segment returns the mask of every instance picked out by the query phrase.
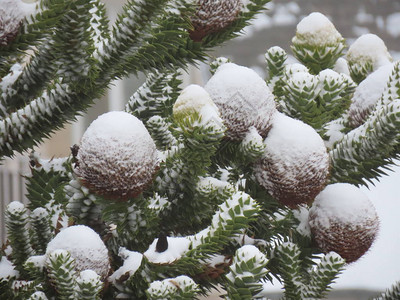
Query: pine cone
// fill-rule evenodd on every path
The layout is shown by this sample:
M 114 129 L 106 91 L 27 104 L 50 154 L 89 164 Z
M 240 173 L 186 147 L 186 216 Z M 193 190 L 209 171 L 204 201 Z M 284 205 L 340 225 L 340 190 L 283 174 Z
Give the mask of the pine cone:
M 0 0 L 0 47 L 9 45 L 16 37 L 18 35 L 23 19 L 28 16 L 32 14 L 36 13 L 36 1 L 32 0 L 16 1 L 18 0 Z
M 225 63 L 218 68 L 216 72 L 207 83 L 205 88 L 219 109 L 222 118 L 227 128 L 226 136 L 232 140 L 243 140 L 250 127 L 254 126 L 262 137 L 265 137 L 271 125 L 271 120 L 272 116 L 276 111 L 274 97 L 267 86 L 264 80 L 254 71 L 248 68 L 231 63 Z
M 263 156 L 256 164 L 254 170 L 257 181 L 274 197 L 283 204 L 289 207 L 294 208 L 303 203 L 310 203 L 314 198 L 323 188 L 326 182 L 329 170 L 329 158 L 322 139 L 312 127 L 298 120 L 293 119 L 278 112 L 274 118 L 271 130 L 264 142 L 266 146 L 265 152 Z
M 234 21 L 241 10 L 243 5 L 241 0 L 198 0 L 197 4 L 198 6 L 194 15 L 191 20 L 194 29 L 190 32 L 190 36 L 193 41 L 199 42 L 207 35 L 211 33 L 217 32 L 227 27 Z
M 46 250 L 46 258 L 47 260 L 52 252 L 58 249 L 62 249 L 68 251 L 73 259 L 75 260 L 76 268 L 78 272 L 89 269 L 94 271 L 104 280 L 108 275 L 110 269 L 110 265 L 107 247 L 105 245 L 98 234 L 88 226 L 81 225 L 77 225 L 66 228 L 58 233 L 49 243 Z
M 18 33 L 21 25 L 21 20 L 22 20 L 20 8 L 16 0 L 5 0 L 0 2 L 0 46 L 5 46 L 9 44 L 14 40 Z
M 147 130 L 141 121 L 129 113 L 123 112 L 110 112 L 100 116 L 91 124 L 82 137 L 81 144 L 76 158 L 77 162 L 75 172 L 85 185 L 92 191 L 98 194 L 123 200 L 129 197 L 134 197 L 141 193 L 152 180 L 154 175 L 158 168 L 158 154 L 155 144 Z
M 323 252 L 327 253 L 333 251 L 337 253 L 349 263 L 356 261 L 369 249 L 375 239 L 379 229 L 379 220 L 375 209 L 369 199 L 355 186 L 345 183 L 338 183 L 336 184 L 328 185 L 316 198 L 309 215 L 309 222 L 312 235 L 318 246 Z

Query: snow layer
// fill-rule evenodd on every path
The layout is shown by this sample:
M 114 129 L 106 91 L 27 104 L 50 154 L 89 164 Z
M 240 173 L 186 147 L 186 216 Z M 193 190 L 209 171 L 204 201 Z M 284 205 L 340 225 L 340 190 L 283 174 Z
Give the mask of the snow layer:
M 62 230 L 49 243 L 46 250 L 46 257 L 48 258 L 50 254 L 54 251 L 62 249 L 68 251 L 75 260 L 77 270 L 80 271 L 88 269 L 92 269 L 103 278 L 107 276 L 110 266 L 107 247 L 106 247 L 98 234 L 89 227 L 82 225 L 75 225 Z
M 375 70 L 384 65 L 390 63 L 392 59 L 390 55 L 386 46 L 381 38 L 374 34 L 364 34 L 357 39 L 350 47 L 347 53 L 347 59 L 349 62 L 356 63 L 364 64 L 368 62 L 372 64 L 374 70 Z
M 152 298 L 157 299 L 168 299 L 159 297 L 161 295 L 165 297 L 167 295 L 169 300 L 173 294 L 179 291 L 194 290 L 197 288 L 197 284 L 189 277 L 185 275 L 183 275 L 173 278 L 168 278 L 161 281 L 158 280 L 151 283 L 147 291 Z
M 252 211 L 254 216 L 257 210 L 257 205 L 253 199 L 247 194 L 241 191 L 239 191 L 234 194 L 226 201 L 219 205 L 217 212 L 213 216 L 210 226 L 199 232 L 194 235 L 186 237 L 192 242 L 192 247 L 193 249 L 197 247 L 202 244 L 207 237 L 212 237 L 217 229 L 225 229 L 226 227 L 233 218 L 237 216 L 244 216 L 244 211 Z
M 246 261 L 251 260 L 249 259 L 255 258 L 258 263 L 262 261 L 266 262 L 267 260 L 266 256 L 255 246 L 253 245 L 244 245 L 237 250 L 235 254 L 235 258 L 239 261 L 243 260 Z
M 184 89 L 178 97 L 173 107 L 173 112 L 174 116 L 187 116 L 196 112 L 199 113 L 201 109 L 205 106 L 210 106 L 217 110 L 218 109 L 205 89 L 200 86 L 195 84 L 191 84 Z
M 382 66 L 368 76 L 359 84 L 354 93 L 351 104 L 349 108 L 349 113 L 350 121 L 354 127 L 362 124 L 365 120 L 371 110 L 377 103 L 381 97 L 383 92 L 384 91 L 390 76 L 393 70 L 394 65 L 391 63 Z
M 19 272 L 15 269 L 14 265 L 4 256 L 2 256 L 0 262 L 0 281 L 3 279 L 7 279 L 11 277 L 17 277 L 19 276 Z
M 241 278 L 244 282 L 248 282 L 248 279 L 252 279 L 259 274 L 265 273 L 268 271 L 263 267 L 267 264 L 268 260 L 264 254 L 256 247 L 252 245 L 244 245 L 236 251 L 234 258 L 230 267 L 231 272 L 226 275 L 227 279 L 232 283 L 236 282 L 236 278 Z M 243 269 L 242 263 L 244 265 L 249 271 Z M 249 272 L 250 270 L 258 272 L 255 274 Z M 250 260 L 252 262 L 247 264 Z
M 273 127 L 264 142 L 269 150 L 267 155 L 271 155 L 282 161 L 287 161 L 306 160 L 312 152 L 326 152 L 326 150 L 323 141 L 316 131 L 310 126 L 298 120 L 289 117 L 281 113 L 276 113 L 273 122 Z
M 310 210 L 310 215 L 313 214 L 317 215 L 316 219 L 310 222 L 317 224 L 323 228 L 329 228 L 332 222 L 340 223 L 355 229 L 367 220 L 372 220 L 377 219 L 377 215 L 374 206 L 365 194 L 360 189 L 353 185 L 345 183 L 335 183 L 327 186 L 316 198 Z
M 342 57 L 339 57 L 334 66 L 334 68 L 332 69 L 338 73 L 346 74 L 344 75 L 350 76 L 350 72 L 348 67 L 348 63 L 346 59 Z
M 23 69 L 21 65 L 19 63 L 15 63 L 17 64 L 12 65 L 8 74 L 1 79 L 0 84 L 0 90 L 2 91 L 2 95 L 4 98 L 8 94 L 15 94 L 15 92 L 11 87 L 21 74 Z M 0 38 L 1 36 L 1 31 L 0 33 Z M 0 39 L 0 43 L 1 45 L 1 41 Z
M 82 271 L 81 271 L 77 279 L 77 283 L 81 285 L 86 285 L 90 284 L 91 285 L 95 285 L 100 281 L 100 277 L 95 271 L 91 270 L 84 270 Z
M 326 133 L 325 133 L 329 138 L 329 140 L 325 141 L 325 145 L 328 149 L 332 149 L 335 143 L 339 141 L 343 138 L 345 134 L 342 131 L 347 127 L 343 124 L 347 123 L 347 116 L 345 116 L 345 117 L 334 120 L 330 122 L 325 125 Z
M 27 259 L 26 263 L 30 263 L 34 265 L 37 269 L 43 270 L 45 266 L 46 258 L 46 256 L 44 255 L 33 255 L 35 256 L 31 256 Z
M 23 212 L 25 209 L 25 207 L 23 203 L 18 201 L 13 201 L 7 205 L 7 211 L 11 213 L 12 214 L 17 214 Z
M 136 139 L 140 139 L 148 137 L 148 133 L 142 122 L 140 120 L 128 113 L 120 111 L 113 111 L 104 114 L 100 116 L 94 121 L 90 125 L 86 131 L 84 135 L 83 140 L 88 140 L 97 138 L 101 138 L 105 140 L 132 140 L 134 136 Z
M 31 295 L 29 299 L 30 300 L 46 300 L 48 299 L 44 292 L 38 291 L 37 291 Z
M 252 126 L 256 127 L 261 136 L 265 136 L 270 126 L 271 117 L 276 110 L 275 106 L 274 97 L 263 79 L 254 71 L 248 68 L 231 63 L 225 63 L 218 68 L 215 73 L 210 79 L 205 86 L 206 91 L 210 94 L 211 98 L 218 107 L 222 118 L 227 126 L 227 136 L 232 139 L 243 139 L 249 128 Z
M 181 258 L 189 249 L 191 241 L 185 237 L 167 237 L 168 247 L 165 251 L 160 253 L 156 251 L 156 247 L 158 240 L 158 238 L 155 239 L 146 252 L 143 254 L 150 262 L 158 264 L 169 264 Z
M 292 41 L 295 44 L 307 43 L 307 44 L 315 46 L 335 45 L 343 39 L 340 33 L 336 29 L 332 23 L 327 17 L 322 14 L 318 12 L 314 12 L 309 15 L 301 20 L 298 24 L 296 34 Z
M 297 209 L 293 210 L 293 214 L 296 219 L 299 220 L 299 224 L 297 227 L 297 231 L 304 236 L 311 237 L 311 232 L 309 224 L 309 211 L 307 207 L 305 206 L 301 206 Z
M 121 247 L 118 254 L 124 261 L 122 266 L 113 273 L 108 279 L 109 281 L 114 283 L 120 279 L 123 276 L 127 274 L 130 277 L 135 274 L 135 273 L 140 266 L 142 262 L 143 256 L 142 254 L 134 251 L 127 250 L 126 248 L 122 247 Z

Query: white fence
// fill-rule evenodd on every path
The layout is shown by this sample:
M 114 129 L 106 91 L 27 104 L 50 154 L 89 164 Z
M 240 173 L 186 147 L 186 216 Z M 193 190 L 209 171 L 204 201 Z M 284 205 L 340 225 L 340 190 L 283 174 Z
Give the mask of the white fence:
M 0 166 L 0 245 L 4 242 L 6 238 L 6 230 L 4 217 L 4 213 L 7 206 L 10 202 L 15 201 L 20 201 L 27 204 L 25 180 L 23 176 L 29 174 L 29 170 L 28 163 L 27 159 L 22 157 L 17 157 L 12 160 L 5 160 Z

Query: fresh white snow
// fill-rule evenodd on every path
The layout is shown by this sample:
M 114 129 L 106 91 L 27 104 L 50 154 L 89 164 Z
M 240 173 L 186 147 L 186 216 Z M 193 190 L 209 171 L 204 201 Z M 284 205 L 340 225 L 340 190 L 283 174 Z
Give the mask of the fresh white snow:
M 108 273 L 110 266 L 108 254 L 108 250 L 98 234 L 94 230 L 87 226 L 83 225 L 76 225 L 64 229 L 57 234 L 47 245 L 46 254 L 47 258 L 54 251 L 62 249 L 68 251 L 75 260 L 77 269 L 78 270 L 92 269 L 93 270 L 102 277 L 105 277 Z
M 381 97 L 384 90 L 387 85 L 388 80 L 393 70 L 393 64 L 389 63 L 382 66 L 372 73 L 365 78 L 357 87 L 354 93 L 351 104 L 349 108 L 349 115 L 353 115 L 364 114 L 370 111 L 378 102 Z M 362 122 L 359 119 L 358 122 Z
M 130 114 L 122 111 L 113 111 L 101 115 L 91 123 L 82 138 L 82 142 L 86 142 L 90 143 L 94 138 L 93 142 L 98 142 L 98 139 L 105 140 L 103 141 L 110 140 L 114 141 L 118 140 L 127 141 L 131 141 L 135 139 L 148 139 L 150 136 L 142 121 Z
M 185 275 L 182 275 L 174 278 L 168 278 L 161 281 L 159 280 L 152 282 L 147 290 L 149 294 L 153 296 L 158 299 L 157 295 L 168 295 L 169 300 L 173 294 L 179 291 L 184 291 L 188 289 L 193 290 L 197 289 L 197 284 L 189 277 Z
M 210 95 L 212 99 L 219 109 L 226 126 L 228 129 L 227 136 L 234 139 L 239 139 L 243 138 L 250 127 L 255 126 L 261 135 L 265 134 L 269 127 L 271 116 L 276 111 L 274 97 L 263 79 L 254 71 L 246 67 L 240 66 L 233 63 L 225 63 L 218 68 L 215 73 L 205 85 L 205 89 Z
M 298 208 L 293 210 L 293 214 L 296 219 L 300 221 L 298 227 L 297 226 L 297 231 L 304 236 L 311 237 L 311 231 L 308 220 L 309 220 L 309 209 L 304 205 L 298 207 Z
M 349 61 L 362 63 L 365 62 L 369 62 L 373 65 L 373 69 L 375 70 L 384 65 L 390 63 L 392 59 L 390 55 L 386 46 L 381 38 L 374 34 L 364 34 L 357 39 L 350 47 L 347 53 L 347 60 Z
M 218 110 L 207 91 L 199 85 L 192 84 L 183 89 L 183 90 L 178 97 L 173 107 L 173 112 L 174 116 L 188 116 L 194 113 L 200 113 L 205 106 L 209 106 L 214 109 Z
M 85 270 L 81 271 L 77 279 L 77 282 L 80 284 L 95 284 L 99 282 L 100 281 L 100 277 L 95 271 L 88 269 L 89 270 Z
M 291 42 L 296 43 L 306 43 L 310 45 L 320 46 L 329 45 L 335 45 L 342 40 L 342 36 L 336 29 L 332 22 L 324 15 L 318 12 L 313 12 L 299 22 L 296 29 L 296 35 Z
M 326 153 L 326 149 L 323 140 L 315 130 L 310 126 L 302 122 L 302 121 L 291 118 L 281 113 L 276 113 L 273 121 L 273 125 L 267 137 L 264 142 L 266 146 L 266 156 L 269 157 L 273 156 L 275 159 L 288 164 L 298 161 L 304 161 L 309 159 L 309 157 L 315 153 Z
M 25 207 L 23 203 L 19 201 L 13 201 L 7 205 L 7 211 L 11 213 L 11 214 L 15 214 L 23 212 L 25 209 Z
M 128 250 L 124 247 L 121 247 L 118 254 L 124 261 L 122 266 L 115 271 L 108 279 L 109 281 L 114 283 L 120 279 L 123 276 L 127 274 L 130 276 L 134 275 L 137 270 L 140 266 L 142 262 L 143 256 L 141 253 L 133 251 Z
M 12 277 L 17 277 L 19 276 L 19 272 L 15 269 L 14 265 L 4 256 L 3 255 L 0 261 L 0 283 L 3 279 L 7 279 L 6 280 Z
M 312 221 L 324 228 L 328 228 L 331 226 L 331 222 L 335 222 L 355 228 L 361 224 L 363 225 L 366 221 L 377 219 L 376 211 L 373 205 L 366 195 L 361 190 L 355 186 L 347 183 L 337 183 L 326 186 L 325 188 L 316 198 L 310 210 L 310 214 L 315 214 L 316 218 Z
M 156 251 L 156 245 L 158 241 L 158 238 L 156 238 L 143 255 L 147 258 L 150 262 L 158 264 L 169 264 L 181 258 L 189 249 L 191 242 L 188 238 L 184 237 L 167 237 L 168 247 L 165 251 L 160 253 Z
M 27 259 L 27 263 L 31 263 L 38 269 L 43 270 L 45 268 L 46 256 L 44 255 L 33 255 L 35 256 L 31 256 Z

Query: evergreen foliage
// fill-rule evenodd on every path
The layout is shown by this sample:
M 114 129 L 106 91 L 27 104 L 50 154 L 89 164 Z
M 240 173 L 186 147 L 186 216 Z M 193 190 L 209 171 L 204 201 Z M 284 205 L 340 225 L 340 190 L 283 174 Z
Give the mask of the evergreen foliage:
M 400 296 L 400 283 L 398 282 L 397 282 L 389 289 L 379 297 L 373 299 L 380 300 L 391 300 L 398 299 Z
M 326 297 L 331 285 L 347 264 L 338 254 L 320 249 L 309 228 L 308 213 L 314 199 L 289 207 L 273 197 L 273 191 L 256 176 L 255 170 L 271 149 L 265 141 L 279 118 L 275 117 L 264 131 L 251 124 L 239 140 L 230 140 L 224 114 L 203 88 L 193 85 L 183 89 L 181 75 L 188 65 L 207 60 L 207 51 L 233 37 L 261 11 L 269 0 L 249 0 L 231 24 L 204 37 L 201 42 L 190 40 L 191 17 L 197 8 L 192 1 L 174 0 L 128 0 L 110 30 L 104 4 L 97 0 L 42 0 L 37 14 L 23 21 L 17 36 L 10 44 L 0 48 L 1 99 L 0 104 L 0 156 L 11 156 L 29 149 L 62 125 L 73 120 L 106 90 L 112 80 L 145 71 L 147 80 L 129 99 L 124 110 L 142 121 L 157 146 L 159 159 L 152 182 L 136 197 L 102 196 L 91 189 L 89 176 L 83 181 L 74 170 L 86 159 L 77 145 L 71 146 L 71 157 L 46 160 L 31 152 L 31 175 L 27 177 L 27 207 L 15 201 L 8 206 L 6 213 L 8 242 L 0 252 L 0 266 L 7 266 L 8 274 L 0 276 L 0 295 L 14 299 L 194 299 L 218 286 L 228 299 L 255 299 L 268 297 L 267 281 L 283 283 L 285 299 L 320 299 Z M 288 178 L 268 173 L 274 185 L 303 182 L 306 188 L 323 190 L 327 183 L 342 182 L 362 185 L 385 174 L 399 154 L 400 105 L 399 62 L 395 63 L 383 94 L 360 126 L 352 128 L 348 111 L 359 82 L 372 71 L 350 65 L 347 75 L 331 70 L 345 51 L 345 41 L 324 16 L 317 15 L 330 30 L 309 34 L 299 26 L 291 48 L 300 63 L 290 64 L 287 60 L 288 55 L 281 47 L 271 47 L 265 54 L 267 75 L 264 82 L 270 88 L 273 113 L 302 120 L 306 132 L 312 132 L 315 136 L 294 137 L 290 135 L 278 138 L 303 139 L 302 144 L 313 147 L 317 138 L 318 149 L 326 158 L 327 181 L 318 187 L 310 178 L 300 178 L 296 170 L 311 169 L 322 162 L 310 155 L 311 164 L 296 161 L 287 167 L 283 158 L 281 166 Z M 109 260 L 103 259 L 105 274 L 83 269 L 78 259 L 64 248 L 49 252 L 48 244 L 60 232 L 75 225 L 89 225 L 100 237 L 101 246 L 107 247 Z M 128 174 L 123 163 L 116 169 L 98 153 L 98 168 L 104 168 L 114 177 Z M 211 75 L 230 60 L 221 57 L 210 63 Z M 378 299 L 398 299 L 398 284 Z M 255 106 L 240 94 L 228 101 L 245 101 L 250 115 Z M 119 151 L 137 151 L 142 158 L 148 154 L 122 142 Z M 126 128 L 126 134 L 137 136 L 134 128 Z M 293 152 L 302 151 L 293 142 Z

